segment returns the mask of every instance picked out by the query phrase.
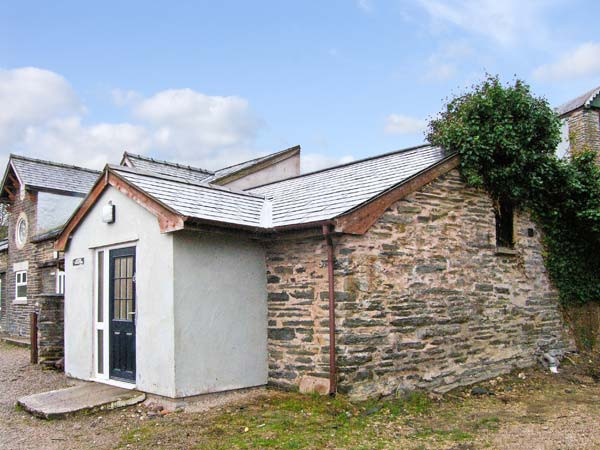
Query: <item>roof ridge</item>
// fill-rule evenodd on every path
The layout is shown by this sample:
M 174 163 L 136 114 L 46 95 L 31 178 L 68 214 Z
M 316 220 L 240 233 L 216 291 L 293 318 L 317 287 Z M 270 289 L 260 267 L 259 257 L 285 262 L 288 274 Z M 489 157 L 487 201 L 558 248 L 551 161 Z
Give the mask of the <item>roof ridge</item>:
M 79 166 L 71 165 L 58 162 L 40 159 L 11 153 L 8 159 L 19 159 L 27 161 L 40 163 L 59 167 L 75 169 L 85 171 L 92 173 L 99 174 L 102 172 L 100 171 Z
M 137 154 L 132 153 L 125 151 L 123 156 L 129 156 L 143 160 L 157 163 L 179 168 L 187 169 L 190 170 L 205 173 L 210 175 L 214 175 L 214 172 L 209 170 L 189 165 L 182 164 L 178 163 L 154 158 Z
M 247 197 L 259 198 L 260 199 L 265 199 L 264 195 L 257 194 L 208 183 L 198 183 L 161 173 L 146 170 L 137 168 L 111 164 L 107 164 L 108 168 L 114 170 L 135 173 L 145 176 L 172 181 L 178 183 L 199 187 L 211 190 L 217 190 Z
M 421 148 L 430 147 L 434 148 L 438 147 L 428 143 L 423 144 L 406 148 L 392 151 L 377 155 L 364 158 L 357 160 L 328 167 L 303 174 L 298 175 L 286 178 L 281 180 L 275 181 L 250 188 L 247 190 L 249 191 L 266 186 L 275 184 L 294 179 L 308 176 L 352 165 L 363 162 L 397 154 L 414 150 Z
M 274 157 L 278 155 L 298 149 L 302 149 L 300 145 L 297 145 L 272 153 L 234 164 L 219 169 L 215 171 L 215 174 L 221 171 L 232 168 L 239 165 L 246 164 L 270 157 Z

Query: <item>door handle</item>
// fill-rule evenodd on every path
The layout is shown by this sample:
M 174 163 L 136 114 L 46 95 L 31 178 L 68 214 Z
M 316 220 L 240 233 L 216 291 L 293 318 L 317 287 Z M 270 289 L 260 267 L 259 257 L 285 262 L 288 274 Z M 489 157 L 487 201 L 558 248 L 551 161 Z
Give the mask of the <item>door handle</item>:
M 132 312 L 128 312 L 127 315 L 134 315 L 137 313 L 134 311 Z

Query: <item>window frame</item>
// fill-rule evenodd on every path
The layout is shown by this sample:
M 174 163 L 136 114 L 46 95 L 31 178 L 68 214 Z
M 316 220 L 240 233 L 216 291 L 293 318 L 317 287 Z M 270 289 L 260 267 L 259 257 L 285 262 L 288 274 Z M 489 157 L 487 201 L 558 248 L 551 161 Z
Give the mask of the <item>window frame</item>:
M 27 303 L 27 293 L 28 277 L 27 270 L 20 270 L 15 272 L 15 298 L 14 303 Z M 25 286 L 26 290 L 26 295 L 23 297 L 18 295 L 19 289 L 20 286 Z M 23 282 L 23 274 L 25 280 Z M 19 277 L 21 279 L 19 282 Z
M 18 217 L 15 228 L 14 237 L 16 245 L 19 249 L 23 248 L 27 242 L 28 236 L 28 221 L 26 216 L 23 213 Z M 23 239 L 21 239 L 20 232 L 21 225 L 24 225 L 24 234 Z
M 56 294 L 60 294 L 64 295 L 65 283 L 65 272 L 57 269 L 56 272 Z

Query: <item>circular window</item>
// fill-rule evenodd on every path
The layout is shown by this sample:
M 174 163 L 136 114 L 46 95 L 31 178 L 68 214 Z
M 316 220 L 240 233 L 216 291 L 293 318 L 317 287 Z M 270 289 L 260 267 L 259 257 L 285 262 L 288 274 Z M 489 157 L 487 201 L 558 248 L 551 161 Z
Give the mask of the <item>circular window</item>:
M 26 242 L 27 238 L 28 230 L 27 218 L 24 214 L 19 217 L 17 222 L 15 234 L 16 234 L 15 239 L 18 247 L 20 248 L 24 246 Z

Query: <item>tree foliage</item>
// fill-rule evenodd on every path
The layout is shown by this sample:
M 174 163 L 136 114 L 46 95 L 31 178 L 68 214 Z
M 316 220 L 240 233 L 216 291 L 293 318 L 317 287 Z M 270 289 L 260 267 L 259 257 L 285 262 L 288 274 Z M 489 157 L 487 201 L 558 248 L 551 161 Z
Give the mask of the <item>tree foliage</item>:
M 560 160 L 554 154 L 560 139 L 560 121 L 545 99 L 533 96 L 527 84 L 519 80 L 509 85 L 502 84 L 498 78 L 490 76 L 467 93 L 451 100 L 439 117 L 430 121 L 428 138 L 431 143 L 459 153 L 461 174 L 469 185 L 487 190 L 497 205 L 502 201 L 508 201 L 516 207 L 528 210 L 541 227 L 545 248 L 545 263 L 552 280 L 558 289 L 562 304 L 581 304 L 600 300 L 600 169 L 596 163 L 596 154 L 589 149 L 576 149 L 570 159 Z

